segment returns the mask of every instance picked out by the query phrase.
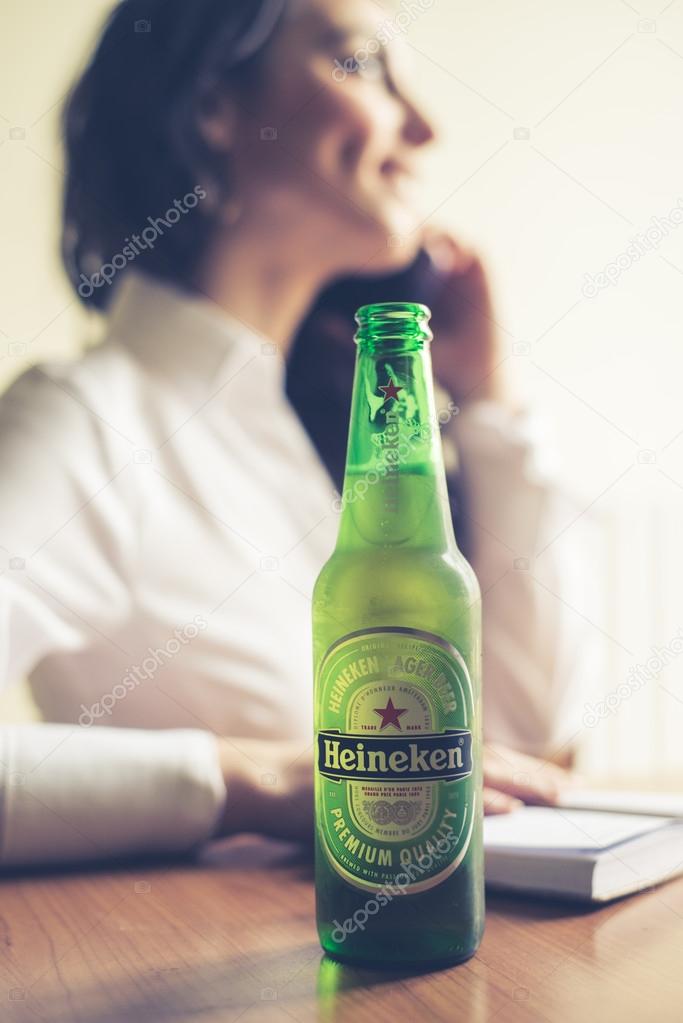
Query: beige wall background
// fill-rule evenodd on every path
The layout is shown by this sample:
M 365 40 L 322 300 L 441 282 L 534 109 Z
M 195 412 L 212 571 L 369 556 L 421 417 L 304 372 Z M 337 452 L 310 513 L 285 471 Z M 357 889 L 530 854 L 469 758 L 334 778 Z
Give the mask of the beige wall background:
M 447 225 L 486 254 L 497 296 L 503 353 L 516 380 L 543 413 L 556 442 L 561 472 L 581 496 L 582 507 L 606 523 L 607 594 L 594 609 L 599 567 L 571 612 L 589 619 L 605 665 L 591 698 L 608 695 L 683 625 L 680 523 L 683 519 L 682 344 L 683 224 L 663 231 L 661 224 L 683 201 L 683 0 L 573 0 L 417 0 L 405 1 L 406 41 L 414 62 L 415 87 L 442 127 L 426 201 L 434 222 Z M 35 360 L 72 357 L 96 328 L 79 310 L 61 274 L 57 257 L 59 196 L 62 179 L 58 118 L 61 99 L 111 3 L 6 1 L 0 13 L 0 215 L 3 240 L 0 271 L 0 387 Z M 674 659 L 582 737 L 587 767 L 627 776 L 682 769 L 683 666 Z M 585 277 L 621 260 L 619 278 L 590 298 L 584 292 Z M 658 223 L 663 237 L 636 261 L 628 259 L 629 244 Z

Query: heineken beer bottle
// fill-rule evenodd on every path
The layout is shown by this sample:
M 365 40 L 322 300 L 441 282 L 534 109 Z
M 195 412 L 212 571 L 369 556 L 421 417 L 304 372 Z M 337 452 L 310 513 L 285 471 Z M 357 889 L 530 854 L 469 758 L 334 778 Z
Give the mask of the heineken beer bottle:
M 367 305 L 357 312 L 357 356 L 338 544 L 316 582 L 313 603 L 316 758 L 316 884 L 318 927 L 323 949 L 341 960 L 382 965 L 455 963 L 472 955 L 480 942 L 484 917 L 482 836 L 480 683 L 480 593 L 474 573 L 455 545 L 431 378 L 429 309 L 408 302 Z

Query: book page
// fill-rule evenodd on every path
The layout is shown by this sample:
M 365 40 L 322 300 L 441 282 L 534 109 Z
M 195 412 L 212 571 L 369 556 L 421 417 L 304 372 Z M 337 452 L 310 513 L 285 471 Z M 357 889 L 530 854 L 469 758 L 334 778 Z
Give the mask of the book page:
M 564 808 L 591 809 L 612 812 L 632 813 L 683 818 L 683 796 L 676 793 L 654 792 L 620 791 L 601 789 L 568 789 L 561 794 L 559 802 Z
M 542 807 L 525 807 L 508 814 L 486 817 L 484 821 L 484 843 L 486 849 L 551 850 L 582 850 L 597 851 L 667 825 L 670 820 L 661 817 Z

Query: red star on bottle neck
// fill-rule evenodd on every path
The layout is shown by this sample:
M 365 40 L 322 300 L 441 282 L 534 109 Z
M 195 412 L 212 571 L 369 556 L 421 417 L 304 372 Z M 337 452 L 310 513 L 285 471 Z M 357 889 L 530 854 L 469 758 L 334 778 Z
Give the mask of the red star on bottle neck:
M 392 725 L 401 730 L 399 718 L 407 712 L 407 708 L 398 708 L 394 707 L 392 699 L 390 697 L 385 708 L 375 708 L 373 712 L 382 717 L 382 722 L 379 729 L 382 730 L 387 726 Z
M 404 389 L 400 386 L 398 386 L 391 380 L 390 379 L 386 385 L 379 385 L 379 389 L 385 394 L 385 402 L 390 399 L 398 400 L 398 392 Z

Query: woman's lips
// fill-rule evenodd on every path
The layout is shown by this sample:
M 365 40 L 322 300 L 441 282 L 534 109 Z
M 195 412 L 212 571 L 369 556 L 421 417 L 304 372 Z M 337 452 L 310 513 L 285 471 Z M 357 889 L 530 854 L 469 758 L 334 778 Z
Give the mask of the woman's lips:
M 404 169 L 396 169 L 388 172 L 383 172 L 383 179 L 389 191 L 402 200 L 410 199 L 414 198 L 418 182 L 416 176 L 412 173 Z

